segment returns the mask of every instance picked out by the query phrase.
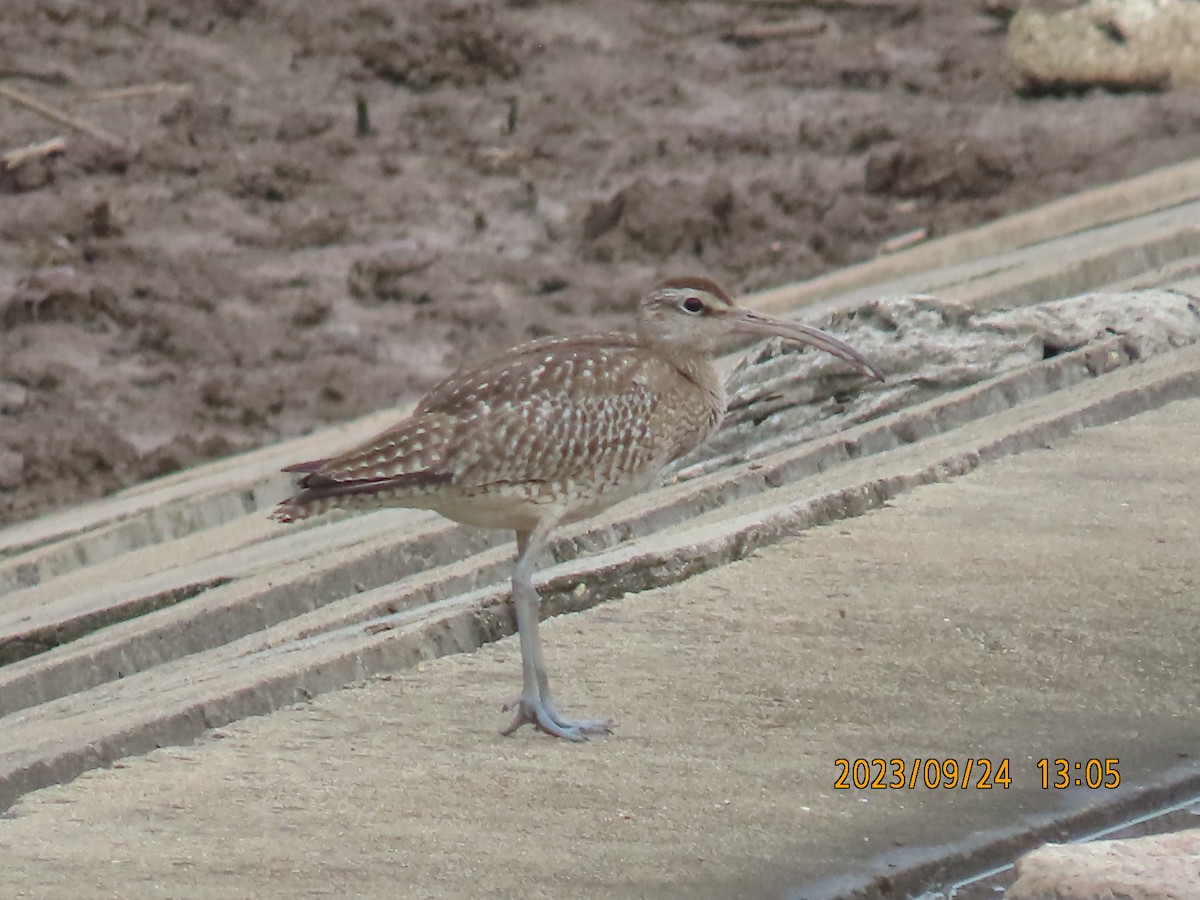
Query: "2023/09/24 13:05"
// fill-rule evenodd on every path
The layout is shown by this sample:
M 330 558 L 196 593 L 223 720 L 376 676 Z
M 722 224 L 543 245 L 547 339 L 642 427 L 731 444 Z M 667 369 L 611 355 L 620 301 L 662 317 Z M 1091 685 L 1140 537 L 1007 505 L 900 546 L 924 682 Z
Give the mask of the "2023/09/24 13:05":
M 839 773 L 833 785 L 836 790 L 860 789 L 968 789 L 987 790 L 995 788 L 1008 789 L 1012 786 L 1011 761 L 1007 758 L 993 760 L 985 758 L 888 758 L 838 758 L 834 761 Z M 1084 787 L 1092 789 L 1115 789 L 1120 785 L 1119 758 L 1091 758 L 1079 761 L 1048 757 L 1035 760 L 1042 790 L 1059 790 L 1071 787 Z
M 1042 758 L 1037 760 L 1036 765 L 1040 774 L 1042 790 L 1059 790 L 1071 787 L 1085 787 L 1091 789 L 1116 789 L 1120 784 L 1121 778 L 1118 770 L 1119 758 L 1089 758 L 1085 760 L 1071 760 L 1064 758 Z

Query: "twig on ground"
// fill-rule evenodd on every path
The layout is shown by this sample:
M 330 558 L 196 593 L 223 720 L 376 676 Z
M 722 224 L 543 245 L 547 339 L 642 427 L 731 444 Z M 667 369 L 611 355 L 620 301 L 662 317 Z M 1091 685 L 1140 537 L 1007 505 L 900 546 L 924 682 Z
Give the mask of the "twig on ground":
M 813 36 L 826 30 L 828 23 L 823 17 L 812 16 L 774 22 L 750 22 L 740 23 L 723 36 L 724 40 L 741 45 L 757 44 L 767 40 L 800 36 Z
M 30 159 L 40 159 L 66 151 L 67 143 L 63 137 L 59 136 L 51 139 L 12 149 L 0 155 L 0 168 L 11 171 L 15 169 Z
M 30 109 L 48 119 L 73 128 L 114 146 L 125 146 L 123 140 L 91 124 L 52 107 L 34 98 L 0 84 L 0 97 L 4 97 L 12 102 Z
M 898 235 L 882 243 L 878 251 L 878 255 L 886 255 L 898 252 L 925 241 L 929 235 L 928 229 L 924 226 L 911 231 Z

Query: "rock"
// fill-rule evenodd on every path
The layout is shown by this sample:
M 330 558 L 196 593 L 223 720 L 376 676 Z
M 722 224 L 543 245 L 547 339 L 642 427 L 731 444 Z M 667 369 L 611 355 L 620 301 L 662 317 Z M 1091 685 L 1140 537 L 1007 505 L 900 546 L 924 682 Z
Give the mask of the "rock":
M 228 129 L 231 124 L 233 113 L 231 104 L 224 102 L 205 101 L 197 98 L 191 93 L 180 99 L 159 117 L 159 122 L 165 126 L 184 126 L 190 135 L 209 132 L 218 132 Z
M 10 381 L 0 381 L 0 415 L 11 415 L 19 412 L 24 409 L 28 402 L 29 392 L 23 385 Z
M 304 166 L 287 161 L 281 160 L 269 167 L 237 172 L 230 194 L 241 199 L 254 199 L 277 203 L 294 199 L 300 192 L 302 188 L 313 180 L 313 173 Z
M 903 198 L 923 198 L 954 199 L 990 197 L 1006 189 L 1015 178 L 1016 165 L 1006 152 L 993 141 L 974 138 L 965 138 L 948 147 L 936 137 L 915 136 L 907 140 L 888 143 L 874 149 L 868 155 L 864 175 L 864 186 L 869 193 L 887 195 Z
M 357 299 L 364 301 L 408 300 L 420 303 L 426 295 L 419 291 L 414 294 L 405 283 L 405 277 L 430 267 L 436 259 L 435 255 L 414 240 L 397 240 L 379 246 L 368 255 L 357 260 L 352 265 L 347 279 L 349 292 Z
M 325 322 L 332 311 L 332 305 L 328 300 L 311 295 L 306 295 L 299 300 L 292 315 L 292 323 L 296 326 L 302 328 L 312 328 Z
M 341 242 L 350 230 L 350 221 L 344 216 L 318 209 L 309 209 L 290 216 L 278 216 L 279 240 L 281 245 L 294 249 L 309 247 L 325 246 Z
M 585 213 L 582 220 L 582 235 L 585 241 L 592 241 L 612 230 L 619 221 L 624 207 L 624 192 L 618 192 L 610 197 L 593 201 Z
M 923 295 L 883 297 L 861 307 L 844 320 L 833 323 L 836 332 L 891 373 L 904 373 L 909 403 L 1024 368 L 1067 352 L 1080 351 L 1088 371 L 1095 376 L 1180 347 L 1200 343 L 1200 302 L 1172 290 L 1148 289 L 1122 292 L 1098 292 L 1006 310 L 976 312 L 969 304 Z M 797 347 L 771 341 L 743 360 L 726 380 L 730 410 L 723 430 L 732 433 L 747 422 L 760 429 L 765 418 L 788 406 L 825 401 L 844 393 L 845 370 L 832 358 L 803 353 L 796 364 Z
M 1017 864 L 1018 879 L 1004 895 L 1009 900 L 1093 900 L 1105 897 L 1119 897 L 1125 900 L 1178 900 L 1196 896 L 1200 886 L 1200 828 L 1185 831 L 1126 840 L 1097 841 L 1083 844 L 1046 845 L 1022 857 Z
M 655 180 L 645 176 L 639 176 L 607 199 L 593 202 L 582 218 L 582 233 L 585 241 L 595 241 L 614 232 L 614 239 L 630 244 L 659 259 L 681 251 L 700 255 L 706 245 L 718 243 L 731 230 L 730 219 L 736 206 L 737 196 L 732 184 L 720 175 L 699 181 L 681 179 Z
M 393 31 L 385 30 L 361 41 L 355 52 L 363 67 L 379 78 L 419 91 L 428 90 L 447 82 L 457 87 L 476 87 L 493 80 L 509 80 L 521 74 L 523 57 L 529 52 L 525 35 L 514 27 L 489 4 L 429 3 L 419 13 Z
M 67 155 L 68 161 L 76 165 L 84 172 L 91 174 L 124 174 L 135 159 L 137 153 L 129 147 L 93 138 L 75 139 L 70 145 Z
M 16 290 L 0 310 L 0 325 L 9 328 L 24 323 L 73 317 L 65 312 L 87 306 L 92 283 L 73 266 L 60 265 L 37 269 L 19 283 Z
M 1146 289 L 1124 292 L 1101 291 L 974 317 L 974 325 L 1001 333 L 1036 334 L 1045 348 L 1054 348 L 1059 352 L 1078 348 L 1107 337 L 1120 336 L 1126 353 L 1133 359 L 1141 359 L 1200 341 L 1200 303 L 1185 294 L 1171 290 Z
M 12 169 L 0 165 L 0 193 L 23 193 L 37 190 L 47 186 L 53 182 L 54 176 L 52 167 L 53 163 L 48 157 L 29 160 Z
M 1009 22 L 1008 51 L 1024 92 L 1035 93 L 1102 87 L 1121 89 L 1159 89 L 1171 86 L 1200 84 L 1200 4 L 1192 0 L 1094 0 L 1077 8 L 1050 14 L 1023 8 Z
M 106 322 L 129 324 L 129 320 L 113 290 L 70 265 L 59 265 L 38 269 L 18 283 L 16 291 L 5 301 L 0 303 L 0 329 L 9 329 L 32 323 L 57 321 L 85 325 Z
M 308 139 L 319 135 L 331 129 L 335 123 L 334 117 L 327 112 L 305 109 L 301 109 L 286 113 L 281 119 L 276 132 L 277 140 L 287 143 L 292 143 Z

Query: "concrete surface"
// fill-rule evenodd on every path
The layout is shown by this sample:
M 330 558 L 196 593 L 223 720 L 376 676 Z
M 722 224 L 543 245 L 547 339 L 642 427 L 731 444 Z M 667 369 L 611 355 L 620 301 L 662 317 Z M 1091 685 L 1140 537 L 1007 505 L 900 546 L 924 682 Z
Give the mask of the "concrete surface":
M 499 706 L 513 690 L 518 648 L 511 638 L 222 729 L 190 747 L 164 749 L 23 797 L 0 824 L 7 896 L 20 897 L 395 897 L 710 897 L 777 896 L 885 853 L 943 844 L 980 830 L 1098 801 L 1105 792 L 1041 790 L 1034 759 L 1117 757 L 1125 789 L 1145 786 L 1168 768 L 1196 761 L 1200 566 L 1194 538 L 1200 523 L 1200 402 L 1186 400 L 991 465 L 949 484 L 928 485 L 855 519 L 825 526 L 693 579 L 548 621 L 545 634 L 552 669 L 569 708 L 618 716 L 617 734 L 576 747 L 528 733 L 501 739 Z M 1011 789 L 838 791 L 836 758 L 1010 759 Z
M 758 348 L 736 372 L 731 425 L 657 489 L 559 535 L 541 572 L 548 650 L 564 698 L 619 717 L 617 736 L 572 749 L 532 734 L 501 742 L 497 705 L 517 689 L 519 661 L 509 638 L 514 626 L 505 589 L 513 548 L 507 536 L 454 526 L 426 512 L 386 511 L 283 529 L 264 514 L 289 487 L 278 466 L 342 447 L 396 417 L 397 410 L 154 481 L 94 504 L 0 531 L 0 843 L 13 896 L 415 896 L 510 895 L 527 884 L 531 896 L 821 896 L 920 885 L 1171 798 L 1200 779 L 1194 768 L 1197 701 L 1194 518 L 1200 365 L 1195 336 L 1200 290 L 1200 163 L 1172 168 L 754 300 L 778 314 L 808 303 L 809 317 L 868 344 L 892 375 L 886 387 L 864 391 L 813 357 Z M 834 792 L 836 757 L 1010 758 L 1012 790 Z M 1055 795 L 1032 786 L 1037 756 L 1119 757 L 1129 793 Z M 1000 363 L 982 351 L 988 345 L 1013 351 Z

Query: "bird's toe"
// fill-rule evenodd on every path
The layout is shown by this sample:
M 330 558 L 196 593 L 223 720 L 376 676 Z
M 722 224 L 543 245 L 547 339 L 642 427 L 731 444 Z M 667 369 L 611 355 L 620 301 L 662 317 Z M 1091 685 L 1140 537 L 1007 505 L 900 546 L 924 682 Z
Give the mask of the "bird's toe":
M 612 719 L 592 719 L 577 721 L 568 720 L 560 717 L 553 707 L 549 707 L 539 699 L 528 699 L 523 697 L 515 703 L 505 705 L 504 710 L 515 709 L 514 719 L 501 733 L 506 736 L 513 734 L 517 729 L 527 724 L 532 725 L 538 730 L 556 737 L 577 742 L 585 741 L 588 737 L 610 734 L 615 723 Z

